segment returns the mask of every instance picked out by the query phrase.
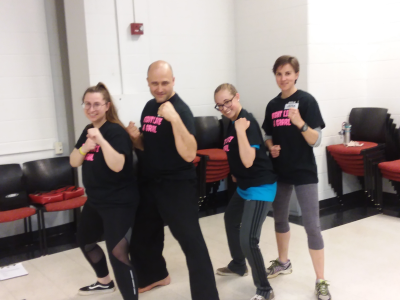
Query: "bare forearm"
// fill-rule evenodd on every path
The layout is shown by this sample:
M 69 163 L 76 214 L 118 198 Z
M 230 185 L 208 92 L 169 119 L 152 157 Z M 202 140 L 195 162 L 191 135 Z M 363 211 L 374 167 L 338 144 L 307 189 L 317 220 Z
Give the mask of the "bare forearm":
M 265 141 L 265 146 L 268 147 L 266 148 L 270 150 L 274 145 L 272 139 L 268 139 Z
M 124 155 L 119 153 L 105 140 L 100 144 L 104 157 L 105 161 L 107 165 L 112 171 L 116 172 L 120 172 L 123 168 L 125 161 L 125 157 Z
M 142 133 L 140 136 L 135 139 L 136 138 L 132 138 L 134 148 L 138 149 L 143 151 L 144 150 L 143 135 Z
M 252 166 L 255 158 L 256 150 L 255 148 L 251 147 L 246 134 L 245 132 L 237 132 L 238 141 L 240 157 L 243 164 L 246 168 L 248 168 Z
M 82 165 L 85 157 L 85 155 L 82 155 L 79 150 L 75 148 L 71 153 L 70 156 L 70 165 L 73 167 L 78 167 Z
M 317 142 L 319 135 L 318 131 L 315 130 L 309 127 L 308 128 L 305 132 L 302 132 L 302 134 L 304 138 L 309 145 L 313 145 Z M 300 129 L 304 126 L 304 123 L 301 127 L 297 127 Z
M 195 158 L 197 150 L 197 143 L 194 136 L 189 132 L 179 116 L 171 122 L 173 131 L 175 142 L 176 147 L 179 154 L 184 160 L 188 162 L 192 162 Z

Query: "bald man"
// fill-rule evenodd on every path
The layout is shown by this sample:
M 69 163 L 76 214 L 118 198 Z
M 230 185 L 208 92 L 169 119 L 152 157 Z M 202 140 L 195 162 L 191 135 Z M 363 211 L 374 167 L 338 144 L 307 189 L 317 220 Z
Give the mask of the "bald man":
M 135 148 L 143 150 L 141 165 L 141 205 L 138 209 L 131 241 L 131 257 L 138 275 L 139 292 L 145 292 L 157 286 L 169 285 L 171 279 L 168 273 L 165 260 L 162 255 L 164 239 L 164 222 L 168 225 L 173 235 L 178 241 L 185 255 L 189 272 L 192 300 L 219 300 L 213 269 L 207 248 L 198 221 L 198 198 L 196 186 L 196 174 L 192 162 L 196 156 L 197 144 L 194 136 L 195 132 L 194 119 L 191 110 L 174 91 L 175 79 L 170 65 L 163 61 L 157 61 L 149 66 L 147 80 L 150 91 L 154 98 L 147 103 L 142 112 L 140 130 L 131 122 L 127 129 L 133 139 Z

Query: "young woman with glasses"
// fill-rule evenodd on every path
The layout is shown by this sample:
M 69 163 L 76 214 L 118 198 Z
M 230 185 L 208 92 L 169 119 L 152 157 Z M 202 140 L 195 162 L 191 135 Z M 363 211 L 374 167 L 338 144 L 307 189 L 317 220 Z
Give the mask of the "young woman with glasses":
M 81 288 L 77 294 L 84 295 L 90 295 L 107 293 L 115 291 L 115 286 L 110 277 L 104 252 L 96 243 L 104 236 L 110 260 L 118 286 L 124 299 L 138 299 L 138 295 L 135 274 L 128 255 L 131 234 L 131 230 L 139 199 L 134 176 L 133 161 L 133 149 L 132 142 L 118 116 L 109 92 L 103 82 L 96 85 L 87 89 L 83 96 L 83 103 L 84 113 L 91 123 L 83 131 L 70 156 L 70 162 L 73 167 L 82 166 L 83 181 L 88 199 L 83 208 L 77 235 L 79 245 L 84 255 L 93 268 L 97 276 L 97 283 Z
M 227 154 L 233 181 L 237 182 L 238 188 L 229 203 L 224 216 L 227 237 L 232 260 L 227 266 L 217 270 L 217 275 L 228 276 L 245 276 L 249 273 L 246 264 L 246 257 L 251 267 L 254 283 L 256 287 L 256 295 L 250 300 L 274 300 L 274 292 L 268 281 L 263 258 L 259 247 L 259 243 L 262 226 L 274 200 L 276 192 L 276 176 L 273 170 L 271 161 L 267 155 L 260 128 L 254 117 L 240 105 L 240 95 L 232 84 L 224 83 L 215 90 L 214 97 L 216 104 L 215 108 L 231 121 L 228 127 L 224 142 L 224 149 Z

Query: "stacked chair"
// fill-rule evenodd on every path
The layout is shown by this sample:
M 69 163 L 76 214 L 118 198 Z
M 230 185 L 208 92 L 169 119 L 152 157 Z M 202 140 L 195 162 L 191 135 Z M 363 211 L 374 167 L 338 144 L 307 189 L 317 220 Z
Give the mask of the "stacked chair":
M 27 162 L 23 163 L 23 170 L 26 180 L 26 189 L 29 194 L 36 194 L 43 192 L 53 191 L 68 186 L 77 186 L 75 178 L 75 173 L 69 162 L 69 157 L 57 157 Z M 74 219 L 76 230 L 81 210 L 80 209 L 88 198 L 84 196 L 78 196 L 69 199 L 40 204 L 36 202 L 34 203 L 39 210 L 40 217 L 43 228 L 43 234 L 44 254 L 47 254 L 47 247 L 45 221 L 44 214 L 47 212 L 52 212 L 70 210 L 74 210 Z
M 351 140 L 365 144 L 360 147 L 347 147 L 342 144 L 327 146 L 326 150 L 328 170 L 328 180 L 337 195 L 340 204 L 343 205 L 342 199 L 343 193 L 342 172 L 357 176 L 361 182 L 367 198 L 375 202 L 375 195 L 374 191 L 375 185 L 374 173 L 372 167 L 372 163 L 376 161 L 382 161 L 386 155 L 385 148 L 389 133 L 393 122 L 390 118 L 387 109 L 379 108 L 353 108 L 350 113 L 349 122 L 352 126 L 351 131 Z M 376 202 L 377 209 L 381 209 L 381 202 Z
M 31 216 L 36 214 L 38 218 L 38 229 L 39 235 L 40 251 L 43 252 L 42 245 L 42 233 L 41 218 L 37 209 L 29 205 L 29 199 L 25 189 L 25 184 L 22 170 L 19 164 L 9 164 L 5 165 L 0 165 L 0 223 L 10 222 L 20 220 L 24 220 L 24 227 L 25 233 L 30 233 L 33 242 L 33 237 L 31 220 Z
M 217 117 L 209 116 L 204 117 L 195 117 L 196 137 L 198 148 L 197 154 L 201 159 L 198 165 L 198 169 L 199 192 L 200 196 L 199 203 L 200 207 L 204 206 L 208 212 L 209 206 L 213 206 L 215 213 L 216 209 L 216 194 L 220 185 L 220 181 L 226 178 L 230 172 L 226 152 L 222 150 L 223 142 L 223 131 L 222 120 L 218 120 Z
M 390 148 L 393 149 L 394 159 L 385 161 L 378 161 L 373 164 L 373 170 L 376 175 L 375 186 L 376 184 L 376 197 L 378 202 L 384 203 L 383 199 L 382 184 L 382 178 L 385 178 L 389 180 L 393 186 L 396 192 L 398 198 L 400 201 L 400 129 L 394 129 L 394 145 Z

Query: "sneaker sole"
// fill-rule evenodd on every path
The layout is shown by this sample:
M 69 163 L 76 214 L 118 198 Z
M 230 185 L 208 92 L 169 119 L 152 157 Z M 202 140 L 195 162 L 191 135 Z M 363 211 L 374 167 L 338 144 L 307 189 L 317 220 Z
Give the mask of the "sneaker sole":
M 267 276 L 268 279 L 271 279 L 276 277 L 280 275 L 288 275 L 292 273 L 294 271 L 291 269 L 287 270 L 280 271 L 278 272 Z
M 240 275 L 236 273 L 227 273 L 221 272 L 217 270 L 216 274 L 222 276 L 231 276 L 244 277 L 248 275 L 248 273 L 243 274 L 245 275 Z
M 78 291 L 78 295 L 84 296 L 95 295 L 106 294 L 114 292 L 116 290 L 115 287 L 111 289 L 102 290 L 88 291 Z
M 318 291 L 315 290 L 315 295 L 316 295 L 318 300 L 321 300 L 318 295 Z M 330 295 L 328 300 L 332 300 L 332 298 Z

